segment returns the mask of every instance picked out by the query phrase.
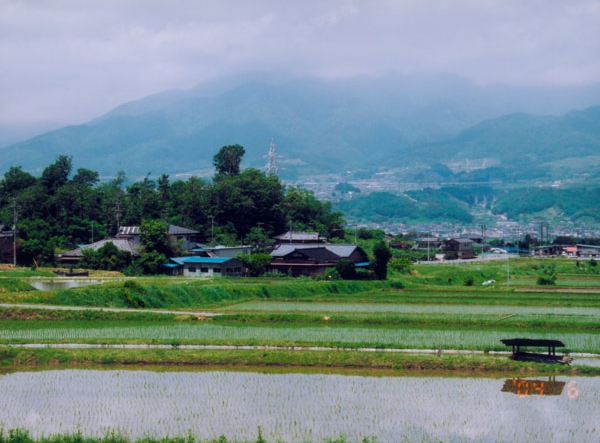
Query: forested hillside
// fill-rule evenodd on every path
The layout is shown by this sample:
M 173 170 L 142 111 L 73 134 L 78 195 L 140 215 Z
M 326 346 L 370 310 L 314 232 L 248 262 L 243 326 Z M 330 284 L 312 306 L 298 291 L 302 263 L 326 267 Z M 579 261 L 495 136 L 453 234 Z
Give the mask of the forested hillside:
M 496 188 L 489 186 L 457 186 L 408 192 L 401 195 L 388 192 L 374 192 L 366 195 L 356 194 L 350 199 L 339 200 L 339 207 L 351 221 L 383 223 L 410 223 L 445 222 L 468 225 L 475 220 L 474 215 L 502 216 L 509 220 L 523 221 L 538 217 L 548 220 L 567 221 L 579 224 L 600 224 L 600 184 L 579 184 L 561 187 L 533 187 L 527 186 L 504 188 Z
M 71 156 L 60 155 L 36 177 L 19 167 L 11 167 L 0 182 L 0 219 L 7 226 L 12 226 L 14 214 L 18 217 L 18 262 L 29 266 L 34 260 L 40 264 L 54 263 L 56 251 L 72 249 L 77 245 L 116 235 L 119 226 L 140 226 L 143 222 L 154 228 L 161 225 L 152 222 L 176 225 L 199 231 L 204 241 L 232 245 L 244 242 L 255 244 L 268 241 L 271 237 L 287 230 L 292 222 L 294 230 L 308 229 L 317 231 L 329 238 L 340 234 L 344 223 L 340 213 L 331 212 L 331 204 L 319 201 L 308 191 L 291 187 L 285 187 L 277 176 L 269 176 L 256 169 L 239 169 L 244 150 L 240 145 L 224 146 L 220 152 L 235 147 L 237 156 L 224 160 L 215 154 L 214 160 L 215 172 L 212 182 L 194 176 L 186 180 L 173 180 L 165 173 L 156 178 L 148 176 L 127 186 L 125 173 L 118 173 L 116 178 L 107 182 L 100 182 L 98 172 L 83 168 L 73 169 Z M 231 169 L 223 165 L 229 162 L 237 163 L 238 167 Z
M 393 170 L 405 180 L 425 181 L 440 178 L 439 171 L 426 170 L 434 163 L 452 167 L 453 180 L 468 181 L 490 178 L 504 180 L 530 179 L 540 174 L 567 173 L 575 176 L 585 171 L 598 149 L 599 111 L 595 108 L 559 116 L 573 109 L 581 109 L 600 103 L 600 87 L 592 87 L 565 91 L 530 88 L 516 89 L 477 85 L 457 77 L 407 78 L 391 76 L 375 79 L 321 80 L 311 79 L 261 80 L 213 90 L 209 85 L 186 91 L 170 91 L 125 104 L 88 123 L 59 129 L 13 145 L 0 148 L 0 174 L 15 166 L 37 175 L 60 154 L 73 157 L 75 168 L 93 166 L 102 177 L 112 177 L 122 169 L 130 179 L 139 180 L 147 174 L 192 174 L 209 178 L 213 170 L 210 161 L 215 147 L 239 142 L 245 146 L 244 166 L 261 169 L 265 164 L 270 141 L 274 138 L 278 150 L 281 178 L 290 181 L 319 174 L 342 174 L 348 171 L 368 177 L 382 170 Z M 585 158 L 584 163 L 565 164 L 566 160 Z M 471 164 L 472 168 L 466 168 L 467 159 L 480 160 Z

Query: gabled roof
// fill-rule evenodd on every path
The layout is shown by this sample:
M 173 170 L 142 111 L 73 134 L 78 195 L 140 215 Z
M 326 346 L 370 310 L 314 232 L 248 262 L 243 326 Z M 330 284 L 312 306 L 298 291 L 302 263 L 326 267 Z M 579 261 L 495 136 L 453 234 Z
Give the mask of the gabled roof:
M 286 256 L 295 250 L 316 249 L 326 250 L 330 253 L 333 253 L 341 259 L 344 259 L 349 257 L 358 249 L 362 254 L 366 256 L 360 247 L 356 245 L 338 244 L 324 244 L 314 243 L 312 244 L 308 243 L 304 244 L 288 243 L 282 243 L 275 247 L 271 254 L 272 257 L 284 257 Z
M 120 250 L 128 252 L 133 255 L 137 255 L 138 254 L 137 250 L 130 240 L 126 239 L 112 238 L 108 238 L 89 244 L 61 254 L 60 258 L 83 258 L 83 250 L 91 250 L 95 251 L 103 247 L 108 243 L 112 243 Z
M 339 255 L 323 247 L 316 248 L 299 248 L 295 250 L 302 255 L 307 258 L 319 261 L 337 261 L 341 258 Z M 293 254 L 293 252 L 290 253 Z
M 276 240 L 283 241 L 289 241 L 306 242 L 310 241 L 315 242 L 324 242 L 327 238 L 321 237 L 318 232 L 292 231 L 287 231 L 287 232 L 274 237 Z
M 168 225 L 168 235 L 187 235 L 196 234 L 199 232 L 194 230 L 174 225 Z M 129 235 L 127 236 L 136 235 L 140 234 L 140 226 L 121 226 L 119 229 L 119 235 Z
M 473 243 L 473 240 L 469 238 L 452 238 L 446 241 L 448 242 L 465 243 L 465 244 L 469 243 Z
M 187 235 L 198 234 L 198 231 L 174 225 L 169 225 L 168 232 L 169 235 Z

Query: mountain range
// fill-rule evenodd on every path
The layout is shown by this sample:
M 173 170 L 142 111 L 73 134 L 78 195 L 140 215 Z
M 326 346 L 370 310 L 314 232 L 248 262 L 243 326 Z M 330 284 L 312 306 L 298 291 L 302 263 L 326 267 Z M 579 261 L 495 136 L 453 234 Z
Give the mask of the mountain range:
M 271 139 L 275 141 L 281 178 L 289 180 L 300 180 L 320 174 L 343 174 L 350 171 L 357 176 L 368 177 L 378 172 L 391 171 L 400 179 L 428 179 L 457 181 L 525 178 L 550 179 L 597 178 L 600 163 L 600 85 L 581 87 L 513 87 L 475 84 L 458 77 L 409 78 L 391 76 L 373 79 L 330 80 L 261 78 L 232 85 L 204 84 L 187 91 L 168 91 L 125 104 L 86 124 L 69 126 L 0 148 L 0 174 L 15 165 L 37 175 L 60 154 L 72 155 L 74 166 L 91 169 L 108 178 L 123 170 L 131 181 L 150 174 L 157 176 L 164 173 L 183 178 L 191 174 L 210 177 L 213 173 L 212 158 L 223 145 L 241 144 L 246 150 L 242 167 L 264 168 Z

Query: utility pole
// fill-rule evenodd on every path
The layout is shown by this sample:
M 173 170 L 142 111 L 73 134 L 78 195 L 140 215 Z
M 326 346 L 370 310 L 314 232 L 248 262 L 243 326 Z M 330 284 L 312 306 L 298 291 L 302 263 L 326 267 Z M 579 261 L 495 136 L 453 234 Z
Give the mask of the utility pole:
M 214 216 L 212 215 L 210 215 L 211 223 L 211 246 L 214 242 Z
M 114 211 L 116 217 L 117 227 L 117 235 L 119 234 L 120 230 L 120 216 L 122 212 L 121 208 L 120 193 L 117 199 L 116 206 L 116 207 Z
M 17 264 L 17 230 L 18 232 L 17 224 L 18 218 L 17 205 L 17 201 L 16 197 L 12 199 L 13 215 L 13 267 L 16 268 Z
M 431 234 L 429 230 L 427 240 L 427 261 L 429 264 L 430 258 L 430 238 Z

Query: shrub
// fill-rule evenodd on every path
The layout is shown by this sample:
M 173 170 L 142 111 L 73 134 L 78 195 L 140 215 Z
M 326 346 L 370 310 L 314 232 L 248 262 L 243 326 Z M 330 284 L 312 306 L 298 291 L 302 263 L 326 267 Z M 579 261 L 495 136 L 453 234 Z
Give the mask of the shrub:
M 556 278 L 553 274 L 552 276 L 539 276 L 537 280 L 537 284 L 540 285 L 554 285 L 555 283 Z

